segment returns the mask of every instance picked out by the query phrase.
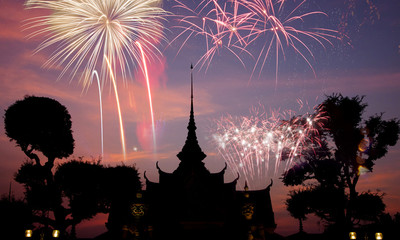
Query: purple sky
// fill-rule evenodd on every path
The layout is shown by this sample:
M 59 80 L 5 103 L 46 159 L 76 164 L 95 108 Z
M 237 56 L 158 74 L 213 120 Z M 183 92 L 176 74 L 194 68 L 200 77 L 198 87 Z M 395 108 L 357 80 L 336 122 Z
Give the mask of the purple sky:
M 197 134 L 200 145 L 208 156 L 205 160 L 206 167 L 213 173 L 224 168 L 224 161 L 210 141 L 214 120 L 226 115 L 248 116 L 250 107 L 262 105 L 265 109 L 299 110 L 298 99 L 306 103 L 305 109 L 311 109 L 323 100 L 325 95 L 341 93 L 345 96 L 365 95 L 365 102 L 369 104 L 364 117 L 383 112 L 385 119 L 400 117 L 400 2 L 393 0 L 371 1 L 377 9 L 370 8 L 365 0 L 342 1 L 320 0 L 308 0 L 299 10 L 298 14 L 313 11 L 324 11 L 328 16 L 305 18 L 305 23 L 295 26 L 301 29 L 320 27 L 338 30 L 340 23 L 348 23 L 342 31 L 349 37 L 344 41 L 331 39 L 333 46 L 327 43 L 324 48 L 308 38 L 301 38 L 314 54 L 314 58 L 307 56 L 315 71 L 316 76 L 301 56 L 285 45 L 285 60 L 280 52 L 278 76 L 275 75 L 276 57 L 269 57 L 260 74 L 258 67 L 250 82 L 250 77 L 257 58 L 268 38 L 259 38 L 247 47 L 256 59 L 242 54 L 245 68 L 231 52 L 222 48 L 214 57 L 208 69 L 196 67 L 194 71 L 195 91 L 195 118 L 198 129 Z M 157 146 L 153 148 L 149 105 L 145 83 L 141 71 L 136 71 L 124 83 L 117 77 L 126 141 L 127 156 L 125 160 L 122 153 L 117 108 L 111 85 L 106 84 L 103 92 L 104 148 L 103 164 L 136 164 L 141 174 L 145 171 L 151 181 L 158 181 L 156 160 L 164 171 L 171 172 L 176 168 L 179 162 L 175 155 L 180 151 L 186 138 L 190 104 L 190 62 L 196 63 L 205 52 L 204 36 L 200 35 L 189 39 L 177 55 L 185 38 L 179 38 L 169 46 L 164 43 L 159 46 L 162 53 L 160 60 L 149 63 L 149 73 L 151 81 L 155 119 L 157 123 Z M 0 0 L 0 93 L 0 106 L 2 113 L 11 104 L 25 95 L 47 96 L 55 99 L 67 107 L 72 117 L 74 138 L 76 146 L 73 156 L 97 157 L 101 155 L 99 101 L 96 83 L 84 91 L 77 80 L 64 77 L 56 81 L 63 67 L 47 69 L 41 67 L 51 54 L 50 48 L 33 55 L 34 50 L 44 38 L 26 39 L 28 31 L 23 31 L 23 21 L 45 13 L 40 11 L 24 10 L 24 0 Z M 358 185 L 358 192 L 378 189 L 386 194 L 384 198 L 389 214 L 400 211 L 400 189 L 398 177 L 400 173 L 400 145 L 389 148 L 389 153 L 382 159 L 378 160 L 373 172 L 362 176 Z M 11 181 L 15 195 L 22 197 L 22 187 L 13 181 L 13 175 L 26 157 L 4 133 L 4 123 L 0 120 L 0 193 L 7 193 Z M 264 180 L 266 186 L 273 177 L 272 199 L 278 233 L 285 235 L 295 233 L 298 229 L 297 221 L 289 216 L 285 209 L 284 202 L 290 189 L 283 186 L 279 180 L 281 172 Z M 81 224 L 78 228 L 78 236 L 94 236 L 105 230 L 104 223 L 106 218 L 102 215 Z M 175 20 L 169 16 L 165 31 L 167 39 L 172 40 L 179 31 Z M 324 228 L 318 225 L 315 218 L 305 221 L 305 232 L 321 232 Z M 164 1 L 164 8 L 172 13 L 187 14 L 181 9 L 172 8 L 173 1 Z M 286 0 L 284 11 L 290 11 L 302 1 Z M 228 170 L 224 181 L 232 181 L 237 175 Z M 244 182 L 242 178 L 237 186 L 242 189 Z M 352 15 L 351 3 L 357 4 Z M 191 8 L 194 1 L 185 1 Z

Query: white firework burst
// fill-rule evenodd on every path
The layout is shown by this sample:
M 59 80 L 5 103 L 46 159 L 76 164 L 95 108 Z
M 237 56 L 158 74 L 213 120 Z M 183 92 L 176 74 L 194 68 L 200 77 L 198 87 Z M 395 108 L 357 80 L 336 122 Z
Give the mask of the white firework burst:
M 52 54 L 44 65 L 46 67 L 59 66 L 63 67 L 60 77 L 70 70 L 71 81 L 81 70 L 81 80 L 84 86 L 89 86 L 92 71 L 97 67 L 101 67 L 102 80 L 108 70 L 105 57 L 108 58 L 113 68 L 119 67 L 124 78 L 131 72 L 130 62 L 140 66 L 141 54 L 135 42 L 139 40 L 148 58 L 157 57 L 161 54 L 156 45 L 165 38 L 163 31 L 163 21 L 167 12 L 162 9 L 160 0 L 28 0 L 25 5 L 29 9 L 41 9 L 48 10 L 50 14 L 30 19 L 25 28 L 33 31 L 27 37 L 45 36 L 45 40 L 38 46 L 35 52 L 51 47 L 53 48 Z

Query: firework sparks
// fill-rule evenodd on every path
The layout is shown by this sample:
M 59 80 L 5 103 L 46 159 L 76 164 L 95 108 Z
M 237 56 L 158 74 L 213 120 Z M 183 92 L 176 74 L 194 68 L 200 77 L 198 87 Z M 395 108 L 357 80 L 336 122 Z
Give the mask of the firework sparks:
M 52 14 L 31 19 L 27 23 L 26 28 L 34 31 L 28 37 L 44 36 L 48 37 L 37 47 L 36 52 L 41 51 L 52 46 L 56 48 L 44 66 L 58 66 L 65 65 L 60 77 L 70 70 L 71 80 L 82 69 L 81 79 L 84 86 L 89 86 L 91 74 L 98 64 L 101 64 L 101 79 L 105 79 L 107 64 L 105 58 L 99 59 L 99 57 L 106 56 L 114 70 L 118 65 L 124 78 L 130 71 L 129 63 L 135 63 L 140 64 L 140 53 L 133 42 L 140 39 L 147 54 L 156 56 L 160 53 L 155 44 L 164 38 L 162 22 L 165 11 L 159 7 L 160 0 L 62 0 L 58 1 L 42 0 L 29 0 L 25 3 L 28 9 L 40 9 L 49 10 Z
M 213 135 L 213 140 L 216 144 L 218 152 L 224 159 L 233 171 L 242 175 L 252 188 L 263 187 L 269 174 L 276 175 L 282 168 L 286 169 L 291 166 L 293 162 L 301 156 L 302 152 L 319 143 L 317 136 L 318 129 L 322 128 L 321 121 L 321 113 L 306 114 L 302 116 L 295 117 L 293 111 L 289 111 L 282 113 L 275 111 L 268 116 L 265 112 L 260 113 L 257 109 L 253 109 L 250 117 L 234 117 L 230 116 L 224 117 L 216 121 L 216 128 Z
M 349 26 L 357 26 L 357 28 L 361 28 L 363 25 L 370 24 L 374 24 L 374 22 L 379 20 L 381 17 L 379 10 L 374 1 L 366 0 L 345 0 L 345 9 L 341 16 L 341 20 L 339 25 L 339 29 L 340 33 L 345 34 L 349 34 Z M 358 32 L 360 29 L 355 30 Z M 362 11 L 359 10 L 362 9 Z

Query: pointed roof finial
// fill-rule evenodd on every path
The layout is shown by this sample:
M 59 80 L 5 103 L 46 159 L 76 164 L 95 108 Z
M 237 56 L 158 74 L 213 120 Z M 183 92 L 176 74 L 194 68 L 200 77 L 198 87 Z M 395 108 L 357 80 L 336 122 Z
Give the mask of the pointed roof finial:
M 250 196 L 249 191 L 248 193 L 249 188 L 247 183 L 247 179 L 245 182 L 244 192 L 244 196 L 245 198 L 249 198 Z
M 193 114 L 193 66 L 191 63 L 191 114 Z
M 202 161 L 206 156 L 202 151 L 198 143 L 196 133 L 196 127 L 194 119 L 193 100 L 193 66 L 191 63 L 191 105 L 189 123 L 187 128 L 188 130 L 188 135 L 185 144 L 182 149 L 180 153 L 177 154 L 178 158 L 182 161 L 187 161 L 189 157 L 190 158 L 193 159 L 188 161 Z

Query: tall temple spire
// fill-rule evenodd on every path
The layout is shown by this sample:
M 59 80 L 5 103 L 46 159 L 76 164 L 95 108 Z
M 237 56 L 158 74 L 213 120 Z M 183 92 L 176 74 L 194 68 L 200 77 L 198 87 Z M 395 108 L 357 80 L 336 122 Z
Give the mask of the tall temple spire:
M 194 122 L 194 117 L 193 104 L 193 66 L 191 63 L 191 106 L 190 117 L 191 119 L 192 117 Z
M 188 133 L 186 141 L 180 153 L 177 154 L 177 157 L 183 162 L 195 162 L 202 161 L 206 156 L 200 147 L 197 140 L 196 131 L 197 127 L 196 127 L 194 118 L 193 97 L 193 65 L 191 65 L 191 106 L 189 122 L 187 129 L 188 129 Z

